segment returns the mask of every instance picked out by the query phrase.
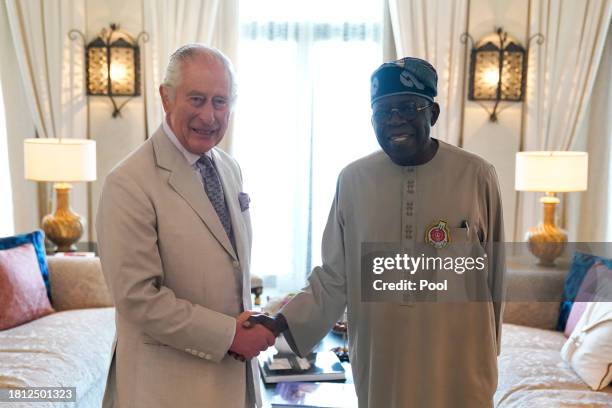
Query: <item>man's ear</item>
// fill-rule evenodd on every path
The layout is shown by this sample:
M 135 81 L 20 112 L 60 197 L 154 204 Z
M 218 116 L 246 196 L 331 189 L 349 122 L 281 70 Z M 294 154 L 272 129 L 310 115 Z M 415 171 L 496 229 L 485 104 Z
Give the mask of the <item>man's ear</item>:
M 160 95 L 164 111 L 164 112 L 168 112 L 170 108 L 170 99 L 169 90 L 166 86 L 162 85 L 160 85 L 159 90 Z
M 440 113 L 440 108 L 438 103 L 434 102 L 431 109 L 431 118 L 430 125 L 433 126 L 434 126 L 437 121 L 438 118 Z

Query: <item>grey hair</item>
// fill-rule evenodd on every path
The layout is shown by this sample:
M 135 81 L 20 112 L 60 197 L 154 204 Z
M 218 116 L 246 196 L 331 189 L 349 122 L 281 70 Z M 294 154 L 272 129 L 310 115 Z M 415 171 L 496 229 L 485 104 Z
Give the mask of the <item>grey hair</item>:
M 215 59 L 222 63 L 229 77 L 229 85 L 230 103 L 233 104 L 237 95 L 237 88 L 234 69 L 233 65 L 227 56 L 217 49 L 198 43 L 191 43 L 182 46 L 175 51 L 170 57 L 168 64 L 165 71 L 164 78 L 161 85 L 169 89 L 170 98 L 174 98 L 174 92 L 176 88 L 180 83 L 181 79 L 181 69 L 183 62 L 190 60 L 199 55 L 203 55 L 207 57 Z

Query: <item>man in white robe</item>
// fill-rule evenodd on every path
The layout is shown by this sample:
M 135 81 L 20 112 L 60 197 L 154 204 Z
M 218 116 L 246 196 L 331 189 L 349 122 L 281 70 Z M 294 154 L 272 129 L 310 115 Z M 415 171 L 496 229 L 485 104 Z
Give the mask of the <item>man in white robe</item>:
M 435 101 L 437 76 L 433 67 L 425 61 L 413 57 L 381 65 L 372 77 L 373 127 L 382 150 L 351 163 L 339 175 L 336 193 L 322 241 L 322 266 L 313 269 L 306 287 L 287 304 L 269 325 L 276 333 L 283 332 L 297 354 L 305 355 L 324 337 L 347 307 L 349 348 L 359 407 L 382 408 L 405 407 L 476 408 L 493 407 L 493 397 L 497 384 L 497 356 L 500 350 L 503 275 L 505 260 L 501 249 L 504 233 L 499 187 L 494 168 L 482 158 L 428 136 L 441 111 Z M 442 238 L 455 243 L 468 243 L 480 246 L 488 258 L 488 268 L 484 277 L 484 286 L 490 293 L 489 301 L 449 302 L 363 302 L 361 288 L 362 281 L 361 266 L 362 243 L 390 243 L 412 248 L 436 243 L 436 235 L 430 235 L 443 219 Z

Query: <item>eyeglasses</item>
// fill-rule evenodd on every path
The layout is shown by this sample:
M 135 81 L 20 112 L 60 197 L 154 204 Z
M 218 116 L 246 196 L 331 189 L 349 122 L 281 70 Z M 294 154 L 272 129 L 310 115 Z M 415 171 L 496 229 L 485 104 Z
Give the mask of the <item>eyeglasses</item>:
M 414 104 L 407 104 L 396 108 L 384 109 L 379 109 L 374 111 L 372 116 L 373 120 L 377 123 L 386 123 L 391 119 L 394 112 L 397 112 L 399 116 L 406 120 L 411 120 L 415 118 L 419 112 L 424 110 L 434 105 L 433 104 L 425 105 L 427 106 L 418 107 Z

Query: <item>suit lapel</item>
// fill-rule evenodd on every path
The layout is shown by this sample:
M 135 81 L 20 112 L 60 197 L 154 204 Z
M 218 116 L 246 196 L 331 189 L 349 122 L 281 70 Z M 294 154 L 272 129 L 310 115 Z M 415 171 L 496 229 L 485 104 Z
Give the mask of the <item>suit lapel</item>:
M 229 239 L 214 209 L 203 188 L 202 184 L 195 175 L 193 170 L 179 151 L 168 138 L 160 127 L 155 133 L 152 138 L 156 159 L 157 165 L 169 171 L 170 175 L 168 181 L 170 185 L 190 206 L 194 210 L 217 240 L 234 259 L 238 259 L 237 258 Z

